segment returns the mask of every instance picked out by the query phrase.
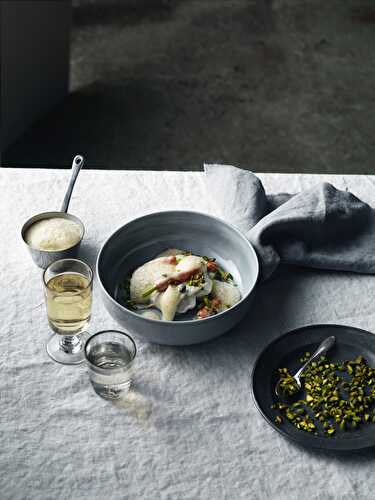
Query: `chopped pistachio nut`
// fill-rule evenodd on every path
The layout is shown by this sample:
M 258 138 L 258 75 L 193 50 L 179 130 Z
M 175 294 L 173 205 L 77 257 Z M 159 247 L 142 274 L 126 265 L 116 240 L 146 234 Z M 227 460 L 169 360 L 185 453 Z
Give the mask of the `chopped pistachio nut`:
M 279 412 L 279 416 L 283 417 L 299 429 L 317 434 L 321 428 L 326 436 L 332 436 L 338 431 L 345 431 L 358 428 L 362 424 L 375 423 L 375 369 L 368 366 L 366 361 L 362 356 L 339 363 L 331 363 L 323 355 L 319 360 L 310 364 L 304 371 L 302 375 L 305 397 L 297 402 L 279 403 L 272 404 L 272 408 Z M 287 368 L 279 368 L 280 380 L 287 390 L 291 390 L 292 378 Z M 305 361 L 310 357 L 310 353 L 305 353 L 301 360 Z
M 281 416 L 279 415 L 278 414 L 275 418 L 275 423 L 276 425 L 280 425 L 282 422 L 283 421 Z
M 279 371 L 280 377 L 279 383 L 279 387 L 282 393 L 288 396 L 290 396 L 298 392 L 299 388 L 295 380 L 286 368 L 281 368 L 277 371 Z
M 186 283 L 187 285 L 195 287 L 201 287 L 203 286 L 205 282 L 204 275 L 203 273 L 197 273 L 193 275 L 192 275 Z

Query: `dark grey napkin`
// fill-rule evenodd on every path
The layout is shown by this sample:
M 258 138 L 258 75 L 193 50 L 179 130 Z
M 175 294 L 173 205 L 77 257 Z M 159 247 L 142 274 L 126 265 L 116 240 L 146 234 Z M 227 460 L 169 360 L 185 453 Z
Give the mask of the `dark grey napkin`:
M 367 204 L 349 192 L 339 190 L 329 183 L 319 183 L 310 189 L 294 195 L 283 193 L 271 196 L 267 196 L 260 180 L 251 172 L 227 165 L 205 165 L 205 180 L 207 189 L 223 218 L 245 233 L 255 248 L 260 262 L 262 279 L 267 279 L 281 263 L 315 268 L 375 274 L 375 211 Z

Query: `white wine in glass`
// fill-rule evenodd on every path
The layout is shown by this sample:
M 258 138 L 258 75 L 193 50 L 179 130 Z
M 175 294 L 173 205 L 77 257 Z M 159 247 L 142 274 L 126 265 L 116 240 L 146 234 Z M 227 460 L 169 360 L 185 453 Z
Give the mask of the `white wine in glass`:
M 79 333 L 85 329 L 89 323 L 91 312 L 91 305 L 92 297 L 88 279 L 83 274 L 66 272 L 55 276 L 50 279 L 46 286 L 47 311 L 48 319 L 52 329 L 57 333 L 63 335 L 70 335 Z
M 47 351 L 51 358 L 63 364 L 76 364 L 84 361 L 83 348 L 84 333 L 89 324 L 92 304 L 92 271 L 88 265 L 76 259 L 65 259 L 54 262 L 46 269 L 44 276 L 45 294 L 49 324 L 56 335 L 51 338 L 47 344 Z

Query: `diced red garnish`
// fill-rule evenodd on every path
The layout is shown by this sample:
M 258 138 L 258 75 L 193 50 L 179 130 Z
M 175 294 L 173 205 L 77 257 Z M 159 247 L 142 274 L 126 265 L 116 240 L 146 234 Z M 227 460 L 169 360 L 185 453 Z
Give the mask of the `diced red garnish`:
M 159 283 L 158 284 L 157 282 L 155 286 L 158 291 L 161 292 L 165 291 L 168 287 L 169 285 L 169 281 L 164 281 Z
M 211 307 L 215 309 L 218 309 L 221 305 L 221 300 L 217 298 L 213 298 L 215 299 L 212 299 L 211 303 Z
M 211 315 L 211 311 L 206 307 L 203 307 L 197 312 L 197 316 L 201 319 L 203 319 L 209 317 Z
M 218 266 L 216 262 L 214 261 L 208 261 L 207 264 L 207 270 L 210 272 L 215 272 L 217 270 Z
M 171 276 L 159 279 L 160 280 L 156 281 L 155 285 L 159 292 L 160 291 L 165 291 L 169 284 L 176 285 L 177 285 L 186 281 L 198 271 L 196 270 L 191 270 L 193 271 L 178 272 Z

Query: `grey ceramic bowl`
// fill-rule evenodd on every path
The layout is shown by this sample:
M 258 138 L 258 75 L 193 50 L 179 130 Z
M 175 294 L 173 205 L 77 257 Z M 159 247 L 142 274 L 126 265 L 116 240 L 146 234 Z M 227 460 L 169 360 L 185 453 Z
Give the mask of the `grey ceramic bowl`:
M 83 224 L 79 218 L 68 213 L 53 211 L 55 212 L 45 212 L 37 214 L 26 221 L 21 230 L 21 235 L 24 242 L 29 251 L 34 262 L 37 266 L 45 270 L 49 265 L 58 260 L 66 258 L 74 258 L 77 256 L 80 245 L 84 235 L 85 229 Z M 45 251 L 37 249 L 28 244 L 26 240 L 26 233 L 30 226 L 37 221 L 51 218 L 63 218 L 74 221 L 81 229 L 81 237 L 78 243 L 73 246 L 63 250 L 57 251 Z
M 255 251 L 243 234 L 230 225 L 219 219 L 202 213 L 183 211 L 169 211 L 155 213 L 136 219 L 121 227 L 110 236 L 101 248 L 97 261 L 97 275 L 104 304 L 111 316 L 130 333 L 150 342 L 169 345 L 186 345 L 204 342 L 219 336 L 234 327 L 245 315 L 249 309 L 258 277 L 259 267 Z M 118 286 L 129 273 L 164 250 L 171 247 L 190 250 L 194 253 L 215 257 L 224 268 L 232 274 L 241 292 L 241 301 L 231 308 L 214 316 L 199 320 L 160 321 L 144 318 L 122 305 L 118 299 Z

